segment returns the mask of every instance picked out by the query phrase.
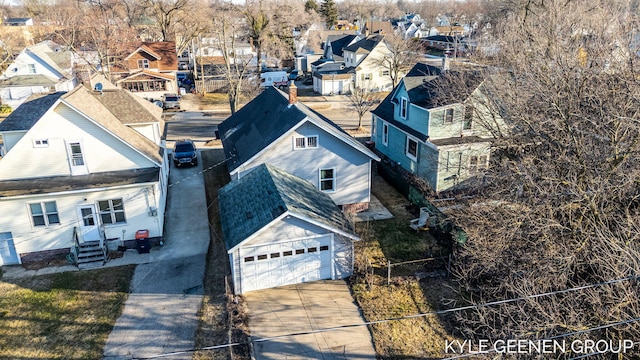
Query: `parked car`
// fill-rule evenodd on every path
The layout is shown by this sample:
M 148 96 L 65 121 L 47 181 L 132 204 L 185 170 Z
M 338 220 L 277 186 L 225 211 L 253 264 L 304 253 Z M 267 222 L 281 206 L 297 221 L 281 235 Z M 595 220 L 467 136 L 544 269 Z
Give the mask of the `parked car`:
M 173 156 L 173 162 L 176 167 L 187 164 L 194 166 L 198 164 L 197 154 L 196 147 L 192 140 L 185 139 L 176 141 L 174 145 Z
M 299 70 L 292 70 L 290 74 L 288 75 L 288 79 L 296 81 L 302 79 L 303 75 Z
M 163 95 L 162 94 L 163 109 L 180 109 L 180 96 L 176 94 L 171 93 L 167 93 Z

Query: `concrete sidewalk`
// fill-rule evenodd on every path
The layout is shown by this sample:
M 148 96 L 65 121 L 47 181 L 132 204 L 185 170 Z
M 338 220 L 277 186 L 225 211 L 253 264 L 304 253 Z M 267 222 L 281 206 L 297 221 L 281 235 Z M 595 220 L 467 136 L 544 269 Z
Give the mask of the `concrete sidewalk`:
M 121 259 L 112 260 L 108 264 L 112 265 L 125 263 L 134 257 L 146 263 L 136 267 L 129 297 L 126 302 L 122 315 L 118 318 L 104 348 L 105 359 L 123 359 L 138 358 L 189 350 L 194 347 L 194 336 L 198 323 L 197 313 L 201 307 L 203 296 L 203 284 L 209 240 L 209 230 L 202 164 L 192 168 L 171 168 L 168 201 L 165 223 L 164 247 L 153 247 L 149 254 L 127 254 Z M 192 353 L 168 356 L 162 359 L 191 359 Z
M 347 284 L 342 280 L 326 280 L 262 290 L 248 293 L 244 295 L 249 311 L 249 324 L 257 360 L 284 359 L 292 360 L 313 359 L 333 360 L 342 359 L 376 359 L 376 355 L 372 342 L 371 335 L 349 291 Z M 302 333 L 353 324 L 361 325 L 338 330 L 324 331 L 308 334 L 289 336 L 267 341 L 260 341 L 262 339 L 294 333 Z

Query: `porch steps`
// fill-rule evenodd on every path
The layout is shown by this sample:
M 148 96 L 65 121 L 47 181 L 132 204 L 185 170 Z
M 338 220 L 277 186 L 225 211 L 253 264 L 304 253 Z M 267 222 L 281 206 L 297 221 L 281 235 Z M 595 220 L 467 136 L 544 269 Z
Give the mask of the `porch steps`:
M 96 242 L 87 242 L 79 244 L 77 260 L 77 265 L 79 269 L 86 269 L 99 267 L 103 266 L 106 261 L 105 255 L 100 246 L 100 244 L 97 240 Z

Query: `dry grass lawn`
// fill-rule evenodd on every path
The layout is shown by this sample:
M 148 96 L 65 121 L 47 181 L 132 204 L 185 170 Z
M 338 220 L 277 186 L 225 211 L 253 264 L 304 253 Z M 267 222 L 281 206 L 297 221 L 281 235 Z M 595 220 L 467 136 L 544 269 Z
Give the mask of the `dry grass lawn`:
M 0 359 L 102 359 L 103 348 L 109 334 L 124 306 L 135 265 L 114 268 L 54 274 L 0 282 Z
M 358 224 L 357 229 L 362 240 L 356 244 L 356 270 L 359 275 L 354 277 L 351 285 L 354 295 L 360 306 L 367 321 L 390 319 L 423 313 L 444 308 L 442 302 L 454 296 L 449 287 L 448 279 L 444 278 L 418 280 L 413 274 L 417 268 L 393 268 L 391 284 L 387 286 L 387 260 L 394 262 L 407 261 L 429 257 L 430 251 L 437 251 L 439 247 L 436 241 L 426 232 L 417 233 L 408 227 L 409 221 L 416 217 L 406 210 L 410 203 L 394 189 L 378 176 L 374 176 L 372 192 L 387 208 L 394 215 L 393 219 Z M 410 358 L 439 358 L 446 357 L 444 353 L 445 341 L 454 339 L 448 330 L 446 320 L 433 315 L 408 319 L 396 320 L 374 325 L 371 328 L 377 353 L 383 359 Z

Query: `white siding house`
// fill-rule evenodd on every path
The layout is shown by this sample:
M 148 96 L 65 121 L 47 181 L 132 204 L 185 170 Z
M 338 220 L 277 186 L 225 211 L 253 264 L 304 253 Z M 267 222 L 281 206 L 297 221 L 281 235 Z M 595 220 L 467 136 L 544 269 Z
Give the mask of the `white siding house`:
M 161 109 L 122 90 L 93 91 L 80 86 L 66 94 L 62 92 L 31 98 L 0 124 L 0 133 L 5 140 L 6 154 L 0 161 L 0 206 L 5 214 L 0 220 L 0 251 L 0 265 L 19 264 L 32 258 L 81 248 L 84 244 L 97 243 L 104 252 L 109 247 L 123 245 L 126 240 L 134 240 L 137 230 L 148 230 L 148 238 L 162 238 L 168 176 L 168 163 L 159 137 L 161 126 Z
M 266 89 L 257 97 L 219 125 L 218 130 L 223 143 L 228 167 L 232 180 L 240 179 L 256 167 L 264 163 L 272 164 L 293 175 L 303 178 L 331 197 L 335 203 L 347 209 L 367 208 L 370 198 L 371 160 L 379 161 L 379 157 L 329 120 L 300 103 L 296 99 L 295 89 L 290 89 L 289 97 L 281 91 L 272 87 Z
M 75 87 L 77 82 L 72 70 L 73 66 L 73 57 L 71 52 L 50 41 L 45 41 L 35 45 L 25 48 L 7 68 L 0 78 L 0 99 L 14 109 L 24 102 L 27 98 L 33 94 L 57 91 L 69 91 Z

